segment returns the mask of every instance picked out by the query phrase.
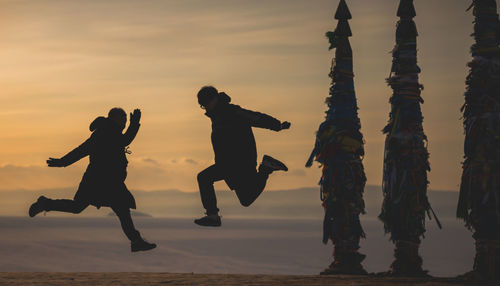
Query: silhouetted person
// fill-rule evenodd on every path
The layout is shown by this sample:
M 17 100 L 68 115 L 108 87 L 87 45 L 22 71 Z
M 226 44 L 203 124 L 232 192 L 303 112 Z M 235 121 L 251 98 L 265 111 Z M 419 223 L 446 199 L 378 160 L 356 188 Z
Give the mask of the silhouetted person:
M 127 123 L 127 115 L 122 108 L 114 108 L 109 111 L 108 117 L 98 117 L 90 124 L 91 137 L 81 145 L 60 159 L 50 157 L 47 161 L 48 167 L 66 167 L 87 156 L 91 157 L 90 162 L 78 188 L 73 200 L 63 199 L 53 200 L 42 196 L 29 208 L 29 216 L 33 217 L 43 211 L 57 211 L 79 214 L 90 205 L 98 207 L 106 206 L 111 208 L 119 218 L 123 231 L 131 242 L 131 252 L 154 249 L 156 245 L 145 241 L 134 227 L 130 212 L 130 208 L 136 209 L 135 199 L 124 184 L 127 174 L 126 170 L 128 163 L 126 156 L 127 151 L 126 147 L 133 141 L 140 127 L 141 112 L 137 108 L 130 116 L 130 124 L 126 132 L 121 134 Z
M 206 216 L 195 220 L 196 224 L 203 226 L 221 226 L 221 219 L 218 213 L 217 202 L 213 184 L 217 181 L 224 180 L 231 189 L 235 191 L 240 203 L 246 207 L 250 206 L 264 190 L 269 174 L 277 170 L 287 171 L 289 169 L 283 163 L 265 154 L 258 170 L 256 172 L 257 160 L 257 155 L 255 139 L 251 127 L 258 127 L 278 131 L 290 128 L 290 122 L 282 122 L 268 115 L 243 109 L 239 106 L 230 104 L 231 98 L 225 93 L 220 93 L 213 86 L 205 86 L 198 93 L 198 101 L 201 107 L 206 110 L 205 115 L 211 119 L 212 125 L 211 141 L 215 155 L 215 164 L 200 172 L 197 177 L 203 206 L 206 210 Z

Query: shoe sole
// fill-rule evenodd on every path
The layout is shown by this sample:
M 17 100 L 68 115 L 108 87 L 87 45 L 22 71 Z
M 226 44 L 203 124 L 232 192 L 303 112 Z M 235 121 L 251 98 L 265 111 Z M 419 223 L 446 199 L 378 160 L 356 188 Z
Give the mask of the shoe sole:
M 42 210 L 38 211 L 34 210 L 36 207 L 35 205 L 39 202 L 32 204 L 29 209 L 28 213 L 29 217 L 33 218 L 34 217 L 38 214 L 44 211 Z
M 271 157 L 267 155 L 266 154 L 263 158 L 263 161 L 266 161 L 270 164 L 265 166 L 269 167 L 278 171 L 279 170 L 288 171 L 288 167 L 283 163 L 278 160 Z
M 135 252 L 146 251 L 151 250 L 156 248 L 157 247 L 156 245 L 150 248 L 144 249 L 131 249 L 131 252 Z
M 41 204 L 42 204 L 43 201 L 47 201 L 48 200 L 46 197 L 42 196 L 40 196 L 35 203 L 32 204 L 29 209 L 28 214 L 30 218 L 34 217 L 38 214 L 44 211 L 44 209 L 40 207 L 40 211 L 35 211 L 34 208 L 35 208 Z
M 32 208 L 35 206 L 31 205 L 28 212 L 29 217 L 31 217 L 31 218 L 35 216 L 35 215 L 37 215 L 32 212 Z
M 212 224 L 214 225 L 202 224 L 198 223 L 195 221 L 194 223 L 197 225 L 205 227 L 219 227 L 222 225 L 220 224 Z

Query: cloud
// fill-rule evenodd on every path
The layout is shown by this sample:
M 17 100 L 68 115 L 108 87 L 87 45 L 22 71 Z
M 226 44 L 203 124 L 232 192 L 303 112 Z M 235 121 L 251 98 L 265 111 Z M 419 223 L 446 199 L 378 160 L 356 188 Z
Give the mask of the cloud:
M 322 120 L 329 84 L 328 73 L 333 52 L 328 50 L 324 33 L 335 27 L 335 1 L 284 0 L 266 1 L 203 0 L 101 1 L 97 0 L 79 1 L 18 0 L 1 2 L 2 40 L 0 82 L 2 86 L 0 121 L 9 123 L 0 126 L 0 163 L 39 164 L 47 157 L 78 144 L 89 135 L 88 122 L 117 104 L 128 110 L 139 107 L 144 111 L 141 130 L 132 148 L 142 155 L 131 161 L 128 181 L 140 188 L 168 187 L 186 189 L 196 186 L 196 172 L 212 163 L 208 122 L 198 108 L 194 95 L 202 84 L 211 83 L 228 92 L 237 104 L 293 122 L 292 131 L 276 134 L 263 130 L 255 131 L 260 151 L 281 153 L 288 165 L 302 166 L 314 140 L 313 133 Z M 416 2 L 419 15 L 416 19 L 420 34 L 419 61 L 423 70 L 425 130 L 429 138 L 433 172 L 428 175 L 434 188 L 453 189 L 460 180 L 460 159 L 464 154 L 458 142 L 463 142 L 463 129 L 458 119 L 463 98 L 455 95 L 463 93 L 463 81 L 466 75 L 465 63 L 471 59 L 468 50 L 473 41 L 465 31 L 471 30 L 472 15 L 463 11 L 467 1 L 443 0 Z M 391 91 L 384 81 L 392 60 L 389 51 L 394 47 L 395 1 L 358 0 L 349 4 L 354 17 L 350 22 L 353 33 L 352 42 L 359 113 L 367 143 L 364 163 L 369 183 L 380 182 L 384 137 L 379 131 L 386 123 L 390 107 L 386 101 Z M 82 165 L 59 170 L 42 167 L 13 167 L 0 170 L 0 189 L 12 186 L 17 188 L 55 185 L 76 186 L 86 166 Z M 268 186 L 282 188 L 315 184 L 320 171 L 314 170 L 302 172 L 291 168 L 291 172 L 273 175 Z
M 84 171 L 84 168 L 82 164 L 78 164 L 72 167 L 62 168 L 52 168 L 41 166 L 19 166 L 10 164 L 0 167 L 0 181 L 2 182 L 0 189 L 6 190 L 13 189 L 30 189 L 28 190 L 51 188 L 58 188 L 72 186 L 77 186 L 80 178 Z
M 0 167 L 0 190 L 26 189 L 31 190 L 72 187 L 76 190 L 85 170 L 86 165 L 82 162 L 65 168 L 52 168 L 41 166 L 29 166 L 7 165 Z M 132 162 L 128 169 L 128 176 L 126 182 L 131 188 L 144 190 L 163 189 L 170 185 L 172 177 L 181 175 L 174 173 L 170 175 L 172 172 L 158 165 L 154 165 L 148 162 L 145 164 L 139 164 Z
M 175 164 L 185 164 L 194 165 L 198 165 L 198 161 L 194 159 L 190 158 L 175 158 L 170 160 L 170 163 Z
M 199 163 L 195 160 L 190 158 L 185 158 L 184 161 L 186 163 L 194 165 L 196 165 Z
M 155 165 L 160 165 L 159 162 L 151 158 L 143 158 L 142 161 L 146 163 L 149 163 Z

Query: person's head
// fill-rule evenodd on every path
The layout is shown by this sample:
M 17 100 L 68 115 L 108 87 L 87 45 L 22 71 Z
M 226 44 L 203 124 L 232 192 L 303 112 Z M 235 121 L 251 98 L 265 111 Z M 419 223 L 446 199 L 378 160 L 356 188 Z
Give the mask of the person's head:
M 197 95 L 198 99 L 198 102 L 202 108 L 207 110 L 208 111 L 212 110 L 215 106 L 216 106 L 219 93 L 217 89 L 215 87 L 211 86 L 205 86 L 200 89 L 200 90 Z
M 127 120 L 127 115 L 125 111 L 121 108 L 114 107 L 116 108 L 112 108 L 108 113 L 108 118 L 117 124 L 120 128 L 122 130 L 125 128 Z

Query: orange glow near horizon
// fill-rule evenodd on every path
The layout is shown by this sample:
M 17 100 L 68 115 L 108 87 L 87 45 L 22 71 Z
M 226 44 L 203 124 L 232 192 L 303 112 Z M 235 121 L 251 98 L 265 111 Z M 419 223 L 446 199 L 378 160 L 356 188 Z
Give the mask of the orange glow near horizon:
M 235 104 L 292 122 L 292 129 L 278 133 L 266 130 L 255 130 L 259 155 L 269 154 L 286 162 L 291 172 L 272 175 L 268 189 L 286 189 L 316 186 L 320 176 L 319 168 L 305 169 L 304 164 L 313 146 L 315 131 L 323 119 L 330 81 L 328 75 L 332 54 L 324 34 L 336 26 L 333 16 L 338 1 L 327 0 L 215 1 L 190 0 L 182 1 L 40 1 L 1 1 L 0 18 L 0 79 L 2 106 L 0 113 L 0 190 L 53 188 L 77 186 L 87 161 L 83 160 L 74 166 L 57 170 L 45 167 L 44 162 L 50 156 L 62 156 L 91 135 L 87 127 L 95 117 L 106 114 L 111 107 L 120 106 L 129 112 L 138 107 L 143 113 L 141 130 L 131 148 L 128 184 L 131 189 L 154 190 L 164 189 L 197 190 L 196 174 L 211 164 L 213 156 L 210 141 L 210 123 L 198 106 L 195 95 L 201 86 L 211 84 L 230 95 Z M 431 158 L 430 189 L 457 190 L 460 181 L 463 139 L 460 109 L 465 88 L 466 64 L 470 59 L 469 48 L 472 43 L 472 16 L 465 11 L 471 1 L 461 0 L 416 0 L 419 56 L 419 64 L 422 69 L 424 127 L 429 139 Z M 369 184 L 380 185 L 384 137 L 381 130 L 388 119 L 390 88 L 384 83 L 390 69 L 395 30 L 397 1 L 356 0 L 349 3 L 353 18 L 350 22 L 353 33 L 351 43 L 354 53 L 355 85 L 366 148 L 365 167 Z M 221 182 L 217 187 L 226 188 Z

